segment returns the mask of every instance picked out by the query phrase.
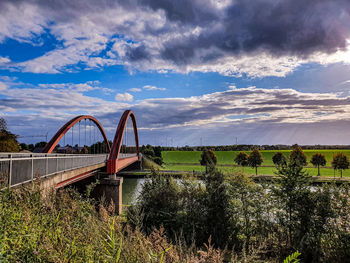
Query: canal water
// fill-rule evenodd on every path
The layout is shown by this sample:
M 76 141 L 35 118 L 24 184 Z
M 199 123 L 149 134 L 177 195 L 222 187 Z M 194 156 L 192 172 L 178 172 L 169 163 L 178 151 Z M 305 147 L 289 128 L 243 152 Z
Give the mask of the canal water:
M 122 201 L 123 205 L 130 205 L 134 204 L 142 189 L 142 186 L 146 180 L 150 180 L 149 179 L 141 178 L 128 178 L 124 177 L 123 179 L 122 192 Z
M 123 205 L 130 205 L 135 204 L 136 201 L 142 189 L 143 184 L 147 181 L 145 180 L 152 180 L 149 178 L 129 178 L 123 177 L 122 192 L 122 201 Z M 179 184 L 180 184 L 182 180 L 177 178 L 173 179 Z

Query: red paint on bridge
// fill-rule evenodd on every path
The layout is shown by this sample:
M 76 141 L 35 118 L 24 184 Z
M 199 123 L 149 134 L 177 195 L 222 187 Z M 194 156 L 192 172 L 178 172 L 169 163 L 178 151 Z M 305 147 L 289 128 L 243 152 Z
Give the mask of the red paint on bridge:
M 65 134 L 77 123 L 82 120 L 87 119 L 88 119 L 94 122 L 99 129 L 102 135 L 107 146 L 107 151 L 110 152 L 110 147 L 109 142 L 103 129 L 103 128 L 96 118 L 92 116 L 88 115 L 81 115 L 72 119 L 63 126 L 61 128 L 54 136 L 50 141 L 45 147 L 42 152 L 45 153 L 51 153 L 55 148 L 58 143 Z
M 89 177 L 97 173 L 97 171 L 96 170 L 92 170 L 94 171 L 86 172 L 84 173 L 69 179 L 64 181 L 60 183 L 55 186 L 56 189 L 64 187 L 68 185 L 84 179 Z
M 126 110 L 123 114 L 120 120 L 116 131 L 109 158 L 107 162 L 107 174 L 114 174 L 131 164 L 138 160 L 139 160 L 139 147 L 137 127 L 136 120 L 133 110 Z M 136 147 L 136 157 L 127 158 L 119 159 L 119 156 L 122 144 L 124 132 L 126 128 L 127 122 L 130 116 L 131 118 L 134 132 Z
M 110 147 L 109 143 L 103 128 L 96 118 L 88 115 L 84 115 L 78 116 L 72 119 L 60 128 L 55 135 L 45 147 L 43 150 L 43 153 L 52 153 L 56 146 L 64 135 L 77 123 L 82 120 L 88 119 L 94 122 L 102 135 L 107 146 L 107 150 L 109 153 L 109 157 L 107 161 L 107 174 L 114 174 L 126 167 L 139 160 L 139 147 L 137 127 L 136 120 L 135 116 L 132 110 L 126 110 L 123 114 L 119 122 L 115 135 L 112 147 Z M 130 117 L 132 121 L 135 139 L 136 147 L 136 156 L 118 159 L 120 158 L 120 152 L 122 145 L 124 133 L 126 128 L 127 122 Z M 94 172 L 92 171 L 74 177 L 68 180 L 62 182 L 57 185 L 56 188 L 62 187 L 93 175 Z

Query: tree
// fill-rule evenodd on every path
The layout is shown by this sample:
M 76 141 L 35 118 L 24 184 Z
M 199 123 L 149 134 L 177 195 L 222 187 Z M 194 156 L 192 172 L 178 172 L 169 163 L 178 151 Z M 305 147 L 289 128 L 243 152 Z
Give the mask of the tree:
M 276 216 L 281 226 L 285 227 L 285 233 L 287 237 L 287 244 L 289 248 L 301 246 L 303 238 L 308 231 L 309 223 L 312 216 L 312 211 L 314 207 L 310 199 L 312 195 L 310 189 L 310 177 L 303 167 L 300 163 L 289 160 L 286 165 L 276 167 L 279 178 L 275 188 L 272 188 L 273 195 L 277 197 L 278 202 L 281 206 L 280 212 L 279 210 Z
M 0 130 L 7 130 L 7 124 L 5 119 L 0 117 Z
M 28 145 L 24 143 L 21 143 L 20 146 L 21 150 L 28 150 Z
M 13 134 L 9 131 L 8 132 L 7 127 L 5 119 L 1 118 L 0 119 L 0 152 L 18 152 L 20 151 L 20 147 L 18 142 L 17 139 L 17 135 Z
M 313 155 L 310 161 L 312 164 L 318 168 L 318 176 L 320 176 L 320 166 L 325 166 L 326 164 L 326 160 L 324 155 L 319 153 L 317 153 Z
M 342 176 L 342 171 L 349 168 L 349 160 L 347 156 L 345 154 L 341 153 L 336 153 L 338 154 L 334 155 L 332 162 L 332 166 L 334 169 L 335 170 L 340 170 L 341 174 L 341 178 Z
M 217 162 L 217 157 L 213 150 L 211 149 L 204 149 L 202 153 L 200 163 L 202 166 L 206 166 L 206 172 L 208 172 L 208 167 L 210 168 L 214 168 Z
M 162 157 L 162 153 L 161 155 L 162 150 L 160 146 L 155 146 L 154 148 L 153 146 L 154 153 L 156 157 Z
M 243 168 L 248 165 L 248 155 L 244 152 L 239 152 L 235 158 L 234 161 L 236 164 L 242 166 Z
M 147 148 L 149 147 L 145 148 L 146 149 L 142 150 L 142 154 L 143 154 L 150 158 L 153 158 L 155 155 L 153 148 Z
M 153 161 L 159 165 L 162 165 L 163 164 L 162 153 L 162 148 L 160 146 L 157 146 L 153 147 L 153 148 L 155 156 L 153 159 Z
M 44 148 L 46 146 L 47 142 L 46 141 L 43 141 L 39 142 L 35 144 L 35 148 Z
M 219 247 L 223 247 L 226 245 L 229 238 L 232 233 L 230 226 L 231 220 L 230 211 L 230 198 L 229 185 L 225 182 L 225 178 L 223 173 L 216 170 L 212 170 L 207 174 L 204 177 L 205 188 L 207 192 L 207 197 L 204 202 L 205 210 L 206 223 L 204 224 L 207 231 L 207 237 L 211 236 L 213 243 Z
M 280 152 L 276 152 L 272 158 L 273 163 L 277 166 L 279 166 L 286 165 L 286 161 L 287 161 L 284 155 Z
M 292 150 L 290 154 L 290 162 L 296 164 L 303 166 L 306 166 L 307 164 L 307 158 L 301 147 L 296 144 L 292 146 Z
M 261 165 L 263 161 L 262 155 L 261 154 L 259 150 L 255 148 L 252 151 L 248 157 L 247 162 L 248 160 L 248 165 L 253 168 L 255 168 L 256 174 L 257 176 L 257 167 Z
M 161 157 L 156 156 L 155 158 L 154 156 L 152 160 L 157 164 L 161 166 L 163 163 L 163 161 Z
M 35 147 L 34 146 L 33 144 L 29 144 L 28 146 L 28 150 L 32 152 L 33 152 Z

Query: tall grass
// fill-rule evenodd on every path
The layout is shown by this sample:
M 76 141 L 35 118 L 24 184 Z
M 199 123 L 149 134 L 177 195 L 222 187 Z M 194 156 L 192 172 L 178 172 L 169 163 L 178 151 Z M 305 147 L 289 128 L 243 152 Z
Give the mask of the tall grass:
M 163 228 L 153 230 L 151 234 L 147 236 L 136 229 L 132 229 L 118 217 L 111 215 L 109 209 L 101 206 L 98 210 L 90 199 L 84 199 L 76 191 L 69 189 L 51 193 L 44 198 L 38 186 L 27 188 L 13 190 L 5 189 L 0 192 L 0 262 L 194 262 L 222 262 L 221 252 L 214 249 L 210 246 L 202 251 L 197 251 L 169 243 Z M 212 261 L 203 261 L 204 257 Z

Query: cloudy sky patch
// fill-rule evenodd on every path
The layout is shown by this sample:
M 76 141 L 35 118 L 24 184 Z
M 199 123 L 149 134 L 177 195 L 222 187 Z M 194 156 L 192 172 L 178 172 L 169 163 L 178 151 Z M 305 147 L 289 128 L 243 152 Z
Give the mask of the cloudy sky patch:
M 293 143 L 348 144 L 346 132 L 349 120 L 350 90 L 349 76 L 350 68 L 350 3 L 346 0 L 318 0 L 314 1 L 292 0 L 275 1 L 271 0 L 180 0 L 99 1 L 85 0 L 71 1 L 5 0 L 0 2 L 0 114 L 8 121 L 11 129 L 19 135 L 31 135 L 44 130 L 52 134 L 66 121 L 78 114 L 90 114 L 99 118 L 111 135 L 123 111 L 130 108 L 135 111 L 140 129 L 141 143 L 155 143 L 154 138 L 173 137 L 173 145 L 198 144 L 198 137 L 206 137 L 205 141 L 211 144 L 229 144 L 233 136 L 240 137 L 243 143 Z M 325 136 L 325 132 L 335 133 L 337 137 Z

